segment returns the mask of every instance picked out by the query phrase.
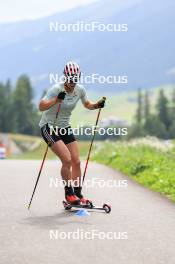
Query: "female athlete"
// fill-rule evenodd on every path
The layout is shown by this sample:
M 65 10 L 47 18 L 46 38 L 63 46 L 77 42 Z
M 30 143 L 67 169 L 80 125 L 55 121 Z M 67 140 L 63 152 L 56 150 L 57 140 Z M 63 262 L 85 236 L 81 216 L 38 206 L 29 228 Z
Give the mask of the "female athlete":
M 50 147 L 52 151 L 56 154 L 61 161 L 62 165 L 61 170 L 61 176 L 64 181 L 65 185 L 65 197 L 68 203 L 75 204 L 80 204 L 78 203 L 86 204 L 87 199 L 83 197 L 82 192 L 82 187 L 80 183 L 78 186 L 70 185 L 70 182 L 77 182 L 81 183 L 81 168 L 80 163 L 79 150 L 78 145 L 73 133 L 70 133 L 70 117 L 73 110 L 76 106 L 79 98 L 86 109 L 92 110 L 104 107 L 105 103 L 106 102 L 102 99 L 95 103 L 88 100 L 85 89 L 83 86 L 78 83 L 81 74 L 79 66 L 74 62 L 68 62 L 64 68 L 65 82 L 61 82 L 50 88 L 46 94 L 41 100 L 39 104 L 39 108 L 42 112 L 42 117 L 39 124 L 41 131 L 42 136 L 45 141 Z M 58 126 L 58 134 L 54 133 L 50 133 L 51 126 Z M 55 118 L 58 107 L 60 103 L 60 109 L 56 121 Z M 60 132 L 64 129 L 64 133 Z

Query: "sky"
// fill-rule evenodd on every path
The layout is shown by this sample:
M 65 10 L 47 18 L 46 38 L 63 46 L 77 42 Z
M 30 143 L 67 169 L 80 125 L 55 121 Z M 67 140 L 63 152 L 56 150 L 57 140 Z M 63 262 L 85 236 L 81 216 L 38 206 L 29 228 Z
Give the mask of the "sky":
M 100 1 L 98 0 L 0 0 L 0 23 L 11 22 L 29 19 L 36 19 L 38 18 L 47 16 L 61 11 L 70 9 L 78 6 L 83 5 L 89 4 L 93 2 Z

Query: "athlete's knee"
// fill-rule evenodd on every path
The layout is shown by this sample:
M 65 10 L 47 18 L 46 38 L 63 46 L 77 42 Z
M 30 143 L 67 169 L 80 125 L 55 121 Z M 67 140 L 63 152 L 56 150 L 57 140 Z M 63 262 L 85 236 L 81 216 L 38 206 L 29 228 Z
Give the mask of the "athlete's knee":
M 72 165 L 77 167 L 81 167 L 80 166 L 81 163 L 79 158 L 72 158 L 71 161 Z
M 65 168 L 66 167 L 70 168 L 71 166 L 71 158 L 69 157 L 67 157 L 62 160 L 62 164 Z

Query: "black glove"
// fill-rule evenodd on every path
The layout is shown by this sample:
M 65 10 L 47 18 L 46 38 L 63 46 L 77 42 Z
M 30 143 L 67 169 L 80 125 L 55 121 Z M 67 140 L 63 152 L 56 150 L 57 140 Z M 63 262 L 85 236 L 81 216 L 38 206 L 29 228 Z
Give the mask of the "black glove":
M 97 108 L 104 108 L 105 104 L 105 99 L 102 99 L 98 101 L 97 104 Z
M 57 97 L 58 99 L 63 100 L 65 99 L 66 92 L 64 91 L 63 91 L 59 93 Z

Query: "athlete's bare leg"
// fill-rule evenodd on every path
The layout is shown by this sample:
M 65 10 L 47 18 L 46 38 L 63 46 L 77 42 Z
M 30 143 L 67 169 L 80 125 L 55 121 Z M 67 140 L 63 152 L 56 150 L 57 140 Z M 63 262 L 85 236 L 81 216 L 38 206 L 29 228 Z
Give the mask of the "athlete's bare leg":
M 62 163 L 61 174 L 64 181 L 66 182 L 65 187 L 65 197 L 68 202 L 72 204 L 79 204 L 80 201 L 78 197 L 74 195 L 74 191 L 72 187 L 70 179 L 71 181 L 72 177 L 71 168 L 72 163 L 71 154 L 68 148 L 63 142 L 62 140 L 59 140 L 51 147 L 52 151 L 59 157 Z M 73 164 L 74 172 L 74 176 L 75 174 L 75 167 Z
M 77 183 L 78 183 L 78 182 L 81 178 L 81 173 L 80 160 L 79 155 L 80 157 L 79 150 L 79 149 L 77 141 L 73 141 L 75 142 L 72 142 L 68 144 L 67 143 L 67 147 L 70 153 L 71 157 L 72 174 L 71 177 L 74 182 L 76 179 Z
M 77 197 L 81 199 L 79 200 L 84 204 L 86 204 L 88 199 L 84 198 L 82 194 L 82 190 L 81 173 L 80 160 L 79 156 L 79 152 L 78 143 L 75 141 L 67 145 L 68 148 L 71 155 L 72 174 L 72 178 L 74 181 L 74 192 Z
M 62 178 L 67 182 L 69 181 L 67 180 L 71 180 L 71 155 L 67 147 L 62 140 L 59 140 L 51 146 L 52 151 L 59 157 L 62 163 L 61 174 Z

